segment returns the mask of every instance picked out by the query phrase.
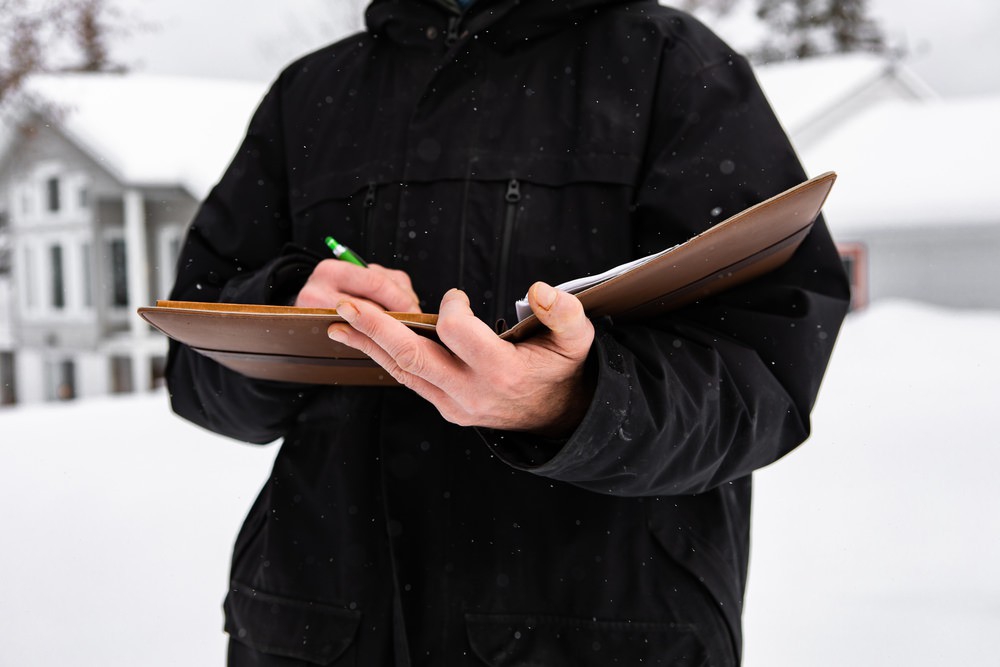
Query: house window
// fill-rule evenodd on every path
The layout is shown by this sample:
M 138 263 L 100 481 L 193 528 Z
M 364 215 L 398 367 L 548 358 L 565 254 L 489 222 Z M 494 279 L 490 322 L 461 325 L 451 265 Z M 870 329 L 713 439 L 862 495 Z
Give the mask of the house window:
M 156 356 L 151 359 L 151 366 L 152 388 L 155 389 L 166 386 L 166 380 L 165 376 L 166 368 L 166 358 L 162 356 Z
M 124 239 L 112 239 L 109 244 L 109 251 L 111 263 L 111 305 L 115 307 L 128 307 L 128 283 L 126 259 L 126 247 Z
M 47 365 L 48 376 L 47 391 L 49 400 L 70 400 L 76 397 L 75 365 L 71 359 L 62 359 L 64 360 L 50 361 Z
M 0 212 L 0 276 L 11 273 L 11 244 L 7 229 L 9 224 L 7 213 Z
M 168 251 L 169 259 L 168 266 L 172 272 L 176 267 L 180 252 L 181 240 L 179 236 L 175 236 L 169 240 Z
M 91 243 L 83 243 L 81 249 L 82 266 L 83 270 L 82 281 L 82 286 L 83 292 L 82 294 L 84 307 L 88 308 L 92 308 L 94 304 L 93 293 L 92 261 L 91 254 Z
M 60 194 L 60 181 L 58 177 L 51 177 L 46 180 L 46 207 L 49 212 L 57 212 L 61 209 Z
M 61 309 L 65 307 L 65 287 L 64 272 L 63 249 L 61 245 L 51 245 L 50 250 L 51 295 L 51 305 L 56 309 Z
M 869 299 L 868 274 L 868 258 L 867 247 L 862 243 L 838 243 L 837 246 L 840 257 L 850 282 L 851 294 L 850 310 L 857 310 L 867 306 Z
M 176 276 L 176 266 L 180 251 L 182 236 L 182 229 L 180 225 L 173 225 L 160 230 L 158 238 L 158 252 L 157 283 L 156 288 L 158 293 L 164 295 L 169 294 Z
M 127 356 L 113 356 L 110 361 L 111 363 L 111 393 L 117 394 L 126 393 L 130 393 L 133 391 L 132 380 L 132 359 Z
M 24 301 L 27 310 L 32 310 L 36 308 L 36 296 L 35 292 L 36 288 L 35 257 L 35 248 L 29 246 L 24 248 L 24 269 L 23 273 L 24 283 L 23 293 Z
M 9 405 L 16 402 L 16 394 L 15 375 L 14 368 L 15 360 L 13 352 L 0 352 L 0 405 Z

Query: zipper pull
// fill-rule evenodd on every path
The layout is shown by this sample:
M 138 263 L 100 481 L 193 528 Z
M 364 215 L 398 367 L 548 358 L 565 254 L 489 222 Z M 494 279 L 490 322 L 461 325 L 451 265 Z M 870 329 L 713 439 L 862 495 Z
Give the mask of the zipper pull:
M 459 27 L 462 17 L 456 16 L 449 17 L 445 41 L 446 46 L 450 47 L 458 41 L 459 37 Z
M 370 208 L 375 205 L 376 191 L 376 184 L 373 182 L 369 184 L 363 203 L 364 207 Z
M 511 179 L 508 183 L 507 190 L 505 196 L 506 201 L 510 203 L 515 203 L 519 202 L 521 198 L 520 189 L 520 182 L 516 179 Z

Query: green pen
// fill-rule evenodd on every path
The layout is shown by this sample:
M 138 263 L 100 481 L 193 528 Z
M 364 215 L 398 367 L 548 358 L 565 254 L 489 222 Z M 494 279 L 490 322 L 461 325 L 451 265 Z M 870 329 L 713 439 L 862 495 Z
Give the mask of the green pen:
M 366 262 L 349 248 L 339 243 L 333 237 L 329 236 L 325 238 L 325 242 L 337 259 L 344 260 L 359 266 L 364 267 L 368 266 Z

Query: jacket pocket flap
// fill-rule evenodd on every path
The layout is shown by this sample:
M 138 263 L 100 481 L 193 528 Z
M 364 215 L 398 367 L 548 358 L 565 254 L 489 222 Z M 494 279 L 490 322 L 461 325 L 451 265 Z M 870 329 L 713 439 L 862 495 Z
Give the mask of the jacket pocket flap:
M 360 622 L 360 612 L 314 602 L 293 599 L 265 593 L 240 585 L 234 585 L 225 599 L 225 630 L 234 639 L 262 653 L 298 659 L 317 665 L 330 665 L 347 650 L 353 642 Z
M 468 636 L 473 652 L 483 663 L 492 667 L 571 667 L 602 666 L 612 664 L 689 664 L 700 664 L 697 659 L 706 654 L 691 625 L 668 622 L 601 621 L 558 616 L 510 614 L 466 614 Z

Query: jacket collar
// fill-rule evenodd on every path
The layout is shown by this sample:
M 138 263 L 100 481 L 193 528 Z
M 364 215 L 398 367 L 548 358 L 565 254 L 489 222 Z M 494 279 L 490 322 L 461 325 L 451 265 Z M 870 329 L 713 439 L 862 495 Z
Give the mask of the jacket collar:
M 399 43 L 411 45 L 429 45 L 428 28 L 439 30 L 448 23 L 449 17 L 459 17 L 460 34 L 464 37 L 488 32 L 497 45 L 511 44 L 539 37 L 571 24 L 572 16 L 593 11 L 602 6 L 655 3 L 655 0 L 478 0 L 463 13 L 456 9 L 457 5 L 453 0 L 373 0 L 366 13 L 367 29 L 373 34 Z

